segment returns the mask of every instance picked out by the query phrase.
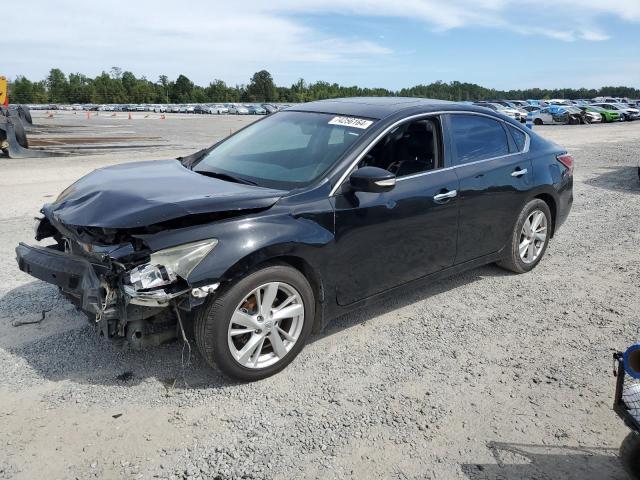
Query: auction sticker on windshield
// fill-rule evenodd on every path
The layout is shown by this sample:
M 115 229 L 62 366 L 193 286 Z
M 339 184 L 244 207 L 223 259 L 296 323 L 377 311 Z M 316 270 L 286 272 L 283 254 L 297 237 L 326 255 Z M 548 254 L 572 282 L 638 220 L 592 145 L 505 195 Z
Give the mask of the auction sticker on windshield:
M 336 116 L 329 121 L 328 124 L 333 125 L 337 125 L 362 129 L 368 128 L 374 121 L 358 118 L 352 117 Z

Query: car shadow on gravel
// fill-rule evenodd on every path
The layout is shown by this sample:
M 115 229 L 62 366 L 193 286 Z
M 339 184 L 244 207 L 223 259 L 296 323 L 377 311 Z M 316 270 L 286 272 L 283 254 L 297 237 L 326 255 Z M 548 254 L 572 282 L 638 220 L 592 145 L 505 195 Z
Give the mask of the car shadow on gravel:
M 480 281 L 488 277 L 507 277 L 515 274 L 491 264 L 436 281 L 418 281 L 392 292 L 382 294 L 365 306 L 343 315 L 331 321 L 324 331 L 311 337 L 308 343 L 316 341 L 350 327 L 363 324 L 372 319 L 415 303 L 430 297 L 445 293 L 458 287 Z
M 640 182 L 638 174 L 638 167 L 623 166 L 603 167 L 599 169 L 597 175 L 583 182 L 588 185 L 605 189 L 631 193 L 640 194 Z
M 22 383 L 25 376 L 37 382 L 38 378 L 52 381 L 71 380 L 78 383 L 108 386 L 132 386 L 141 384 L 152 378 L 162 382 L 168 389 L 179 388 L 220 388 L 236 384 L 208 366 L 197 351 L 195 341 L 191 338 L 188 346 L 180 340 L 156 347 L 150 347 L 140 350 L 106 340 L 100 336 L 86 318 L 52 287 L 42 282 L 31 282 L 8 292 L 0 300 L 0 320 L 2 329 L 19 328 L 28 336 L 37 327 L 40 336 L 32 341 L 27 340 L 14 347 L 10 346 L 0 350 L 0 364 L 10 364 L 16 371 L 8 376 L 8 383 Z M 335 319 L 326 330 L 309 338 L 312 342 L 426 298 L 489 276 L 505 276 L 511 274 L 494 266 L 486 266 L 430 284 L 411 286 L 383 296 L 371 304 Z M 42 310 L 48 310 L 44 320 L 38 324 L 11 327 L 10 323 L 16 318 L 37 318 Z M 18 362 L 2 358 L 7 353 L 23 360 Z M 73 323 L 75 328 L 62 328 L 66 323 Z
M 488 464 L 463 464 L 460 469 L 470 480 L 554 480 L 558 479 L 575 480 L 592 480 L 613 479 L 627 480 L 626 476 L 614 449 L 597 447 L 586 447 L 556 446 L 490 442 L 487 446 L 495 458 L 496 463 Z

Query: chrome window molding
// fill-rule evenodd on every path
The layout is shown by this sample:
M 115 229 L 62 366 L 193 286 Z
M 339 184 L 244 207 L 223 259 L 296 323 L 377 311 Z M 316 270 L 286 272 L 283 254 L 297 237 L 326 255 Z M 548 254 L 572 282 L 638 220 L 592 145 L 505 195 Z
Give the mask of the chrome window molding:
M 397 182 L 409 179 L 466 166 L 521 154 L 528 153 L 530 145 L 530 135 L 522 128 L 506 122 L 502 119 L 498 118 L 494 115 L 470 111 L 437 111 L 433 112 L 425 112 L 406 117 L 395 122 L 386 128 L 373 139 L 367 146 L 354 160 L 341 176 L 336 184 L 329 193 L 329 197 L 334 196 L 344 183 L 347 177 L 364 157 L 373 147 L 373 146 L 393 129 L 406 122 L 422 118 L 426 118 L 437 115 L 450 114 L 458 114 L 475 115 L 487 117 L 499 122 L 505 123 L 522 131 L 526 136 L 523 150 L 505 155 L 483 159 L 458 165 L 453 165 L 448 167 L 440 168 L 397 178 Z

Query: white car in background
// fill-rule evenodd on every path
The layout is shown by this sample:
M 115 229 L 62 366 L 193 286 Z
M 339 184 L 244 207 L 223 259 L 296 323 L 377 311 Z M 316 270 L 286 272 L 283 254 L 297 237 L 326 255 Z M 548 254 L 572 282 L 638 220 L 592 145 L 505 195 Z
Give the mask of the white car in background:
M 477 102 L 473 105 L 484 107 L 495 111 L 512 118 L 520 122 L 524 121 L 523 114 L 519 110 L 512 108 L 506 107 L 502 104 L 490 102 Z
M 229 113 L 229 108 L 226 107 L 220 104 L 216 104 L 209 107 L 208 112 L 211 114 L 224 114 Z
M 551 99 L 547 101 L 547 103 L 555 105 L 559 105 L 568 106 L 573 105 L 573 102 L 571 100 L 563 99 Z
M 510 103 L 514 105 L 514 107 L 521 109 L 529 105 L 526 101 L 522 100 L 509 100 L 509 104 Z
M 596 112 L 584 111 L 586 117 L 590 123 L 602 123 L 603 119 L 601 114 Z
M 249 109 L 242 105 L 231 105 L 233 106 L 229 107 L 228 113 L 230 114 L 243 115 L 248 115 L 249 113 Z
M 532 120 L 535 125 L 551 125 L 566 124 L 566 117 L 564 118 L 560 115 L 552 113 L 549 107 L 544 107 L 544 108 L 536 110 L 531 111 Z

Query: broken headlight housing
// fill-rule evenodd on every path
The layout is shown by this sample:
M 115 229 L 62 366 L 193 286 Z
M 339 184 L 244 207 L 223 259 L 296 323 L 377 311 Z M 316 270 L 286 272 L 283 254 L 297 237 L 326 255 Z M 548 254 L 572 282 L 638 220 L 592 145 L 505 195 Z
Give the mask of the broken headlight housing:
M 181 245 L 158 251 L 152 254 L 148 263 L 130 270 L 125 278 L 125 283 L 131 286 L 135 291 L 152 289 L 172 284 L 180 278 L 186 279 L 202 260 L 218 243 L 218 239 L 210 239 Z

